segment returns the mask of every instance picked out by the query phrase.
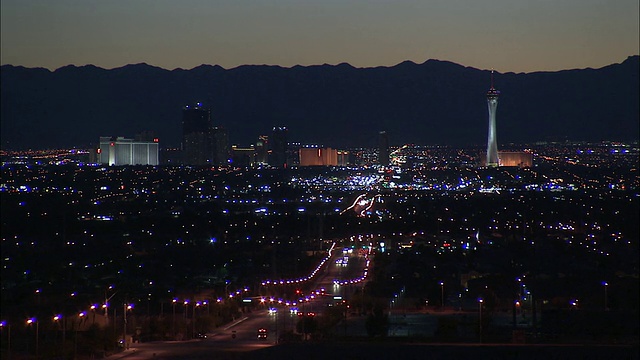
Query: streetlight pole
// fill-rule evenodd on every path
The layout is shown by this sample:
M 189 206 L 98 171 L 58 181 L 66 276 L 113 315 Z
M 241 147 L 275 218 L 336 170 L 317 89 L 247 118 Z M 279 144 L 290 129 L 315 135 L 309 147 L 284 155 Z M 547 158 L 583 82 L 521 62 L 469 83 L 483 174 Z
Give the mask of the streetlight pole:
M 108 325 L 109 323 L 108 312 L 108 303 L 113 297 L 113 296 L 117 294 L 117 291 L 107 298 L 107 290 L 105 290 L 105 301 L 102 307 L 103 309 L 104 307 L 105 317 L 105 325 Z M 114 286 L 109 286 L 109 289 L 112 289 L 113 287 Z M 115 319 L 115 314 L 114 316 L 114 321 Z
M 75 331 L 74 350 L 74 359 L 77 359 L 77 342 L 78 332 L 82 319 L 85 315 L 85 313 L 84 312 L 80 312 L 78 315 L 79 319 L 78 324 L 79 325 L 75 326 Z
M 36 357 L 38 357 L 39 337 L 39 324 L 36 318 L 29 318 L 27 321 L 27 325 L 32 325 L 34 322 L 36 326 L 35 341 L 35 353 Z
M 7 345 L 8 345 L 7 350 L 7 359 L 10 359 L 11 355 L 11 326 L 4 320 L 0 322 L 0 328 L 2 331 L 6 327 L 8 332 L 8 336 Z
M 477 301 L 479 301 L 479 337 L 481 343 L 482 341 L 482 311 L 483 299 L 481 298 Z
M 129 303 L 128 305 L 125 301 L 123 308 L 124 315 L 123 316 L 124 321 L 123 322 L 123 348 L 126 349 L 128 348 L 126 339 L 127 321 L 127 310 L 133 309 L 132 308 L 132 307 Z
M 188 307 L 189 301 L 187 300 L 185 300 L 184 303 L 185 308 L 183 313 L 185 320 L 185 322 L 188 318 Z M 188 328 L 187 329 L 188 331 Z
M 442 281 L 440 282 L 441 290 L 441 305 L 444 310 L 444 282 Z
M 196 312 L 196 307 L 198 307 L 200 306 L 200 302 L 195 302 L 192 306 L 192 339 L 195 338 L 195 330 Z
M 608 282 L 604 281 L 606 282 L 603 282 L 604 290 L 604 310 L 607 311 L 608 311 L 608 298 L 607 294 Z
M 54 322 L 57 324 L 61 331 L 61 343 L 63 344 L 62 347 L 64 350 L 64 333 L 60 324 L 60 320 L 62 319 L 62 315 L 58 314 L 53 317 Z
M 39 353 L 39 323 L 36 318 L 36 350 L 35 348 L 36 353 L 36 357 L 38 357 Z
M 173 337 L 175 340 L 175 334 L 176 336 L 175 329 L 175 308 L 177 301 L 177 300 L 175 297 L 172 301 L 173 312 L 172 323 L 173 333 Z
M 95 311 L 97 307 L 97 305 L 96 304 L 92 304 L 90 307 L 90 309 L 92 313 L 92 324 L 95 324 Z
M 127 306 L 126 301 L 123 306 L 123 349 L 126 350 L 127 346 L 126 337 L 127 317 Z

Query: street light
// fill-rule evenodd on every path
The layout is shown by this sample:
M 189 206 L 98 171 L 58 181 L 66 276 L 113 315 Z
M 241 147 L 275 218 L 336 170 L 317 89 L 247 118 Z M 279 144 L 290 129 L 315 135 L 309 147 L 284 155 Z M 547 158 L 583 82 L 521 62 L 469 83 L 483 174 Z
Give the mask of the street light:
M 573 310 L 577 310 L 578 306 L 578 301 L 580 300 L 576 299 L 570 302 L 571 307 L 572 305 L 571 309 Z
M 62 320 L 63 316 L 60 314 L 58 314 L 53 317 L 53 321 L 60 327 L 62 340 L 63 347 L 64 349 L 65 336 L 64 329 L 62 325 L 60 324 L 60 320 Z
M 442 281 L 440 282 L 441 290 L 441 305 L 444 309 L 444 282 Z
M 36 318 L 34 317 L 35 318 L 31 318 L 27 319 L 26 324 L 28 325 L 32 325 L 34 322 L 36 326 L 35 345 L 35 351 L 36 357 L 38 356 L 39 338 L 39 324 Z
M 8 345 L 7 350 L 7 359 L 10 359 L 11 353 L 11 327 L 7 322 L 3 320 L 4 321 L 0 321 L 0 331 L 1 329 L 3 333 L 4 331 L 5 326 L 6 327 L 8 331 L 8 335 L 7 344 Z
M 126 333 L 127 325 L 127 310 L 130 310 L 134 307 L 130 304 L 124 303 L 123 308 L 124 315 L 123 318 L 124 318 L 123 325 L 123 349 L 127 349 Z
M 177 301 L 177 300 L 175 297 L 173 300 L 172 298 L 173 316 L 172 322 L 173 332 L 173 336 L 175 340 L 175 308 Z
M 105 301 L 102 307 L 104 309 L 105 315 L 105 325 L 108 325 L 109 323 L 108 312 L 108 308 L 109 304 L 108 303 L 115 294 L 116 296 L 117 292 L 117 291 L 112 294 L 111 296 L 107 297 L 107 290 L 109 290 L 113 289 L 113 285 L 110 285 L 105 291 Z M 115 314 L 114 316 L 114 322 L 115 320 Z M 114 326 L 115 328 L 115 323 Z
M 278 342 L 278 312 L 276 308 L 275 315 L 275 343 L 277 346 Z
M 91 312 L 92 310 L 92 324 L 96 323 L 95 322 L 95 311 L 98 307 L 98 305 L 97 304 L 92 304 L 90 307 Z
M 85 312 L 81 312 L 78 314 L 79 322 L 78 320 L 78 325 L 79 326 L 75 327 L 75 331 L 74 350 L 74 359 L 77 359 L 77 343 L 78 331 L 83 318 L 84 318 L 86 314 Z
M 479 306 L 479 337 L 481 343 L 482 341 L 482 310 L 483 300 L 481 297 L 479 300 L 478 298 Z
M 192 338 L 195 338 L 195 330 L 196 312 L 196 307 L 198 307 L 202 304 L 199 302 L 200 301 L 196 302 L 192 305 Z
M 604 287 L 604 310 L 607 311 L 608 311 L 608 298 L 607 294 L 608 282 L 604 281 L 602 284 Z

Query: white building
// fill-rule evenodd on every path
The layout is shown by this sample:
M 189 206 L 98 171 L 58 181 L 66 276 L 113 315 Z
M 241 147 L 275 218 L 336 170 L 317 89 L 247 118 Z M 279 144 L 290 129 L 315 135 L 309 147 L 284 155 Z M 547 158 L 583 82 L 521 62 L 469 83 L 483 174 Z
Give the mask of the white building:
M 100 144 L 97 150 L 97 156 L 98 163 L 118 166 L 121 165 L 159 165 L 159 143 L 157 138 L 152 141 L 140 141 L 131 139 L 127 139 L 123 137 L 100 137 Z

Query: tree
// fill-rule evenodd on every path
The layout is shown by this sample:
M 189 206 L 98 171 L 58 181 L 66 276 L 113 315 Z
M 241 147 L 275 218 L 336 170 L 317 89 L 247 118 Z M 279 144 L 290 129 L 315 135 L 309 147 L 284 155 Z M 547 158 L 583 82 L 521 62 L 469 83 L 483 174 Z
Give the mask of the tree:
M 366 320 L 365 325 L 367 333 L 370 337 L 381 336 L 383 337 L 387 335 L 389 324 L 389 320 L 387 315 L 383 311 L 379 309 L 375 309 L 372 314 L 369 315 Z
M 296 331 L 303 334 L 306 337 L 307 334 L 311 334 L 316 332 L 318 328 L 318 323 L 314 317 L 305 315 L 301 317 L 298 321 L 296 325 Z

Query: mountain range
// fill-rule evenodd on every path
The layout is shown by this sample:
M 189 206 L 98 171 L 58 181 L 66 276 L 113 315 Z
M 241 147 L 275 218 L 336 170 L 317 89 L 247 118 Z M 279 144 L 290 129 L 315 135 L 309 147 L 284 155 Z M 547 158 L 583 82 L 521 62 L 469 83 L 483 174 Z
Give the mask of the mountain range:
M 54 70 L 7 65 L 0 66 L 0 136 L 2 150 L 88 147 L 97 144 L 99 136 L 132 136 L 149 129 L 158 136 L 162 147 L 176 147 L 180 144 L 182 110 L 183 106 L 199 102 L 211 109 L 213 125 L 228 128 L 230 143 L 244 146 L 254 143 L 259 135 L 268 135 L 274 125 L 289 127 L 289 141 L 339 147 L 376 146 L 379 131 L 387 131 L 391 145 L 405 144 L 478 145 L 486 142 L 488 127 L 486 93 L 490 86 L 491 72 L 444 61 L 429 60 L 421 64 L 406 61 L 391 67 L 356 68 L 348 64 L 285 67 L 260 65 L 246 65 L 231 69 L 204 64 L 189 70 L 182 69 L 168 70 L 141 63 L 106 70 L 95 66 L 67 66 Z M 526 73 L 494 73 L 494 86 L 501 92 L 497 112 L 497 144 L 567 140 L 602 141 L 637 141 L 639 137 L 639 56 L 635 55 L 621 62 L 600 68 Z

